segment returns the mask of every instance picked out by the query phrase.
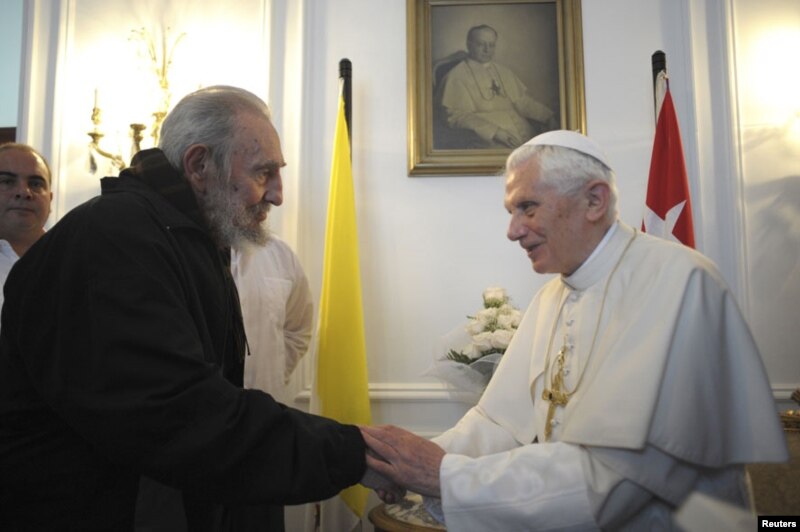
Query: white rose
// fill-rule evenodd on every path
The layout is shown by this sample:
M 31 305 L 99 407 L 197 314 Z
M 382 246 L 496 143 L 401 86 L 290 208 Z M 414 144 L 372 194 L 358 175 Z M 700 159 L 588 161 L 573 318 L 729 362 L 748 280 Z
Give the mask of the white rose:
M 477 312 L 475 318 L 481 321 L 485 325 L 494 323 L 497 319 L 498 313 L 498 308 L 487 308 L 481 310 Z
M 482 332 L 474 336 L 473 337 L 473 343 L 476 349 L 482 352 L 489 350 L 493 347 L 492 343 L 493 333 L 489 332 Z
M 473 336 L 488 330 L 494 329 L 496 325 L 496 315 L 497 317 L 496 309 L 483 309 L 475 314 L 467 324 L 466 323 L 465 329 L 469 334 Z
M 482 353 L 473 343 L 466 344 L 460 353 L 466 356 L 473 360 L 474 360 L 480 357 Z
M 470 319 L 468 323 L 465 326 L 466 332 L 472 336 L 476 335 L 484 331 L 487 322 L 477 318 Z
M 511 341 L 513 335 L 513 331 L 503 329 L 499 329 L 491 333 L 491 343 L 492 347 L 499 349 L 506 349 Z
M 511 320 L 511 324 L 512 328 L 516 329 L 519 325 L 521 321 L 522 315 L 522 314 L 519 310 L 515 309 L 514 309 L 512 313 L 508 314 Z
M 514 316 L 510 314 L 500 314 L 497 319 L 497 324 L 500 329 L 510 330 L 516 328 L 519 322 L 517 317 L 516 321 Z
M 506 293 L 504 289 L 500 287 L 490 287 L 483 291 L 483 298 L 485 306 L 492 306 L 497 307 L 501 305 L 507 301 L 507 297 Z
M 518 320 L 521 316 L 521 312 L 517 308 L 507 303 L 497 309 L 499 314 L 502 315 L 515 316 Z

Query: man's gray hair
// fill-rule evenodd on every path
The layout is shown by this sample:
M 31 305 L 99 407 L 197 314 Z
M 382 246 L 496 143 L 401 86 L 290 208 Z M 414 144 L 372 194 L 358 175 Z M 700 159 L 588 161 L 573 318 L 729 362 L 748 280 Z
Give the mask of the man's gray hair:
M 183 157 L 187 149 L 194 144 L 202 144 L 208 148 L 212 160 L 223 179 L 229 179 L 231 171 L 231 156 L 241 113 L 259 114 L 272 121 L 268 106 L 255 94 L 240 88 L 219 85 L 200 89 L 185 96 L 168 115 L 162 124 L 159 146 L 172 166 L 183 174 Z
M 527 164 L 536 157 L 540 172 L 540 183 L 555 188 L 560 195 L 569 196 L 576 194 L 587 182 L 596 179 L 603 180 L 609 184 L 610 192 L 609 217 L 613 220 L 617 217 L 617 206 L 618 194 L 615 175 L 614 171 L 599 160 L 592 156 L 570 148 L 552 145 L 522 145 L 511 153 L 506 162 L 505 175 L 507 176 L 513 171 Z

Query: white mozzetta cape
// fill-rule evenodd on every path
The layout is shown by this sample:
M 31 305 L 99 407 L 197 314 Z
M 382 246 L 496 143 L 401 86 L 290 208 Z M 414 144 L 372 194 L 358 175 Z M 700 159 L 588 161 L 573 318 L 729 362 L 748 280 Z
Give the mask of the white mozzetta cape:
M 767 378 L 755 343 L 733 297 L 712 262 L 690 248 L 638 233 L 610 284 L 596 344 L 582 383 L 564 410 L 560 441 L 589 446 L 642 449 L 646 443 L 690 463 L 710 467 L 787 459 L 785 441 Z M 596 317 L 607 277 L 634 231 L 622 223 L 601 254 L 592 261 L 592 271 L 579 271 L 570 278 L 556 278 L 544 286 L 532 301 L 498 370 L 479 404 L 486 415 L 509 432 L 521 444 L 531 442 L 544 428 L 534 426 L 533 403 L 530 386 L 544 370 L 547 345 L 557 315 L 560 284 L 566 282 L 586 293 Z

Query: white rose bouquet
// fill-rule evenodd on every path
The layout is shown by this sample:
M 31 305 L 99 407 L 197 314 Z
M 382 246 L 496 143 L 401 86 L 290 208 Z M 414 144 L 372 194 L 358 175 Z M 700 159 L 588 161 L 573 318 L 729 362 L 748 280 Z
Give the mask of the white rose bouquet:
M 466 324 L 455 329 L 442 338 L 443 348 L 439 350 L 433 364 L 426 373 L 442 380 L 451 385 L 460 393 L 459 398 L 476 403 L 491 378 L 497 365 L 508 346 L 519 324 L 521 317 L 520 311 L 510 304 L 510 299 L 505 290 L 498 287 L 489 287 L 483 293 L 483 308 L 473 316 L 467 316 L 469 320 Z

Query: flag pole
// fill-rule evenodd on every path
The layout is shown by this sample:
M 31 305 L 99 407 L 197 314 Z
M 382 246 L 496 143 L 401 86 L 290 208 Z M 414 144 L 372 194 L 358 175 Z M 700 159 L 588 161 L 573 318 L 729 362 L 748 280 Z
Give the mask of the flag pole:
M 666 57 L 664 51 L 658 50 L 651 55 L 651 57 L 653 84 L 655 117 L 657 121 L 665 90 L 664 84 L 659 84 L 660 77 L 667 78 L 666 67 Z
M 651 55 L 655 111 L 655 131 L 642 226 L 642 231 L 680 242 L 694 249 L 695 244 L 690 193 L 679 127 L 672 97 L 670 93 L 664 51 L 658 50 Z
M 339 63 L 339 77 L 343 82 L 343 88 L 342 86 L 345 112 L 345 119 L 347 127 L 348 136 L 350 141 L 351 154 L 352 152 L 352 130 L 351 126 L 352 118 L 352 89 L 351 85 L 352 79 L 352 64 L 350 60 L 346 58 L 342 58 Z

